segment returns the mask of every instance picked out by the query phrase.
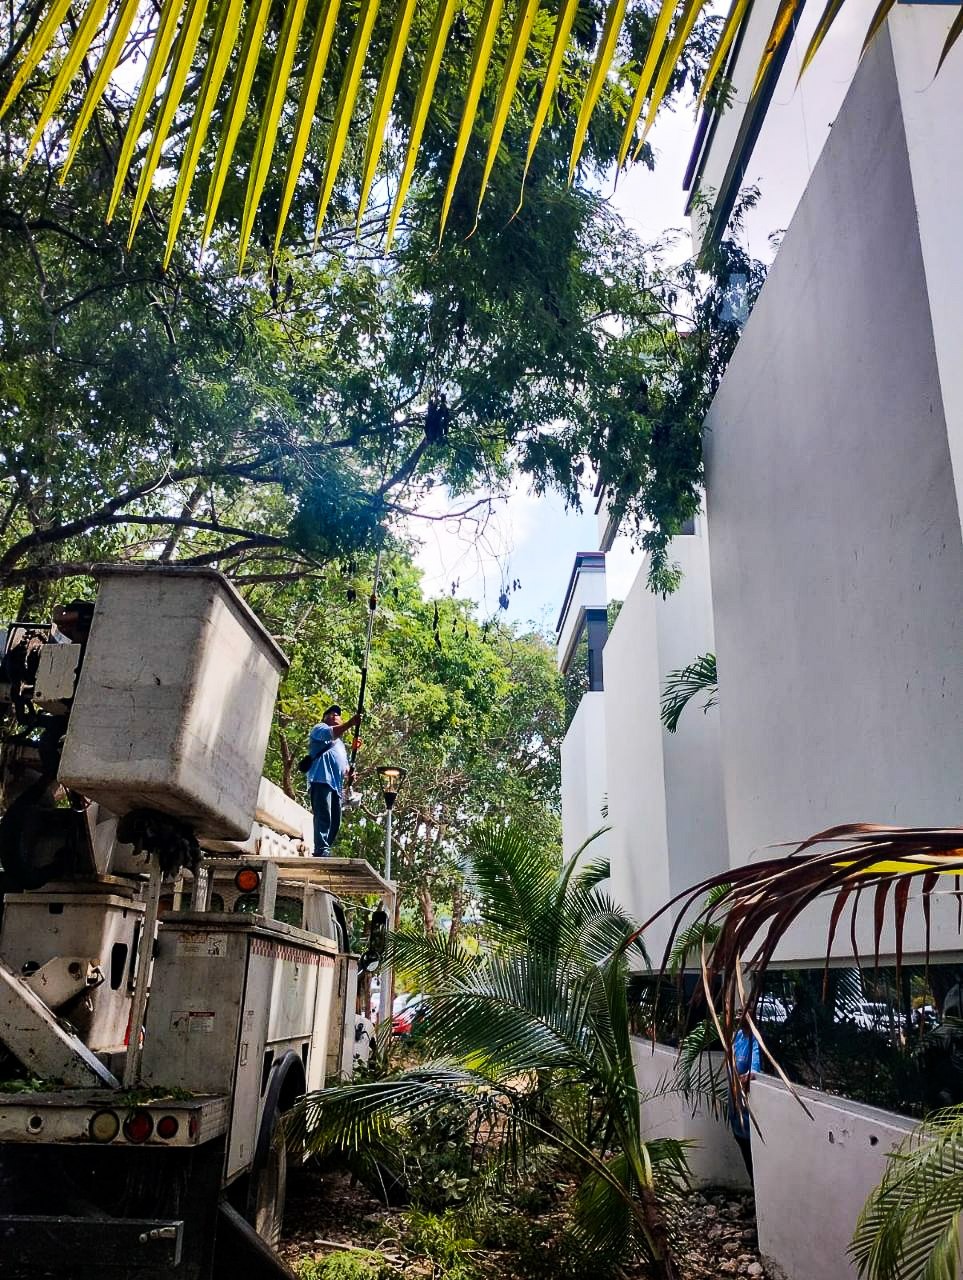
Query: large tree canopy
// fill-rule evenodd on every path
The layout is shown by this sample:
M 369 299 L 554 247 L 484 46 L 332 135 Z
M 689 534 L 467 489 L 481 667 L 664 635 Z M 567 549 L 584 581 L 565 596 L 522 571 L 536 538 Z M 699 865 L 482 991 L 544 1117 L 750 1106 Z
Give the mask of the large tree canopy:
M 457 918 L 463 898 L 462 856 L 466 829 L 486 818 L 515 818 L 534 836 L 552 843 L 559 830 L 559 748 L 564 726 L 562 692 L 553 649 L 543 638 L 493 620 L 478 622 L 471 603 L 453 596 L 429 601 L 422 598 L 420 576 L 403 553 L 385 557 L 375 620 L 357 783 L 363 807 L 346 817 L 338 852 L 363 854 L 374 866 L 382 865 L 383 808 L 376 766 L 389 761 L 409 770 L 395 807 L 394 871 L 406 903 L 418 911 L 428 932 L 435 926 L 435 902 L 449 904 Z M 308 732 L 333 700 L 347 709 L 356 706 L 372 580 L 371 562 L 284 586 L 253 585 L 248 594 L 253 606 L 294 657 L 282 690 L 268 767 L 279 783 L 296 794 L 304 781 L 291 764 L 305 752 Z
M 100 219 L 127 108 L 122 90 L 109 87 L 96 114 L 99 133 L 79 152 L 65 188 L 54 181 L 63 142 L 53 127 L 42 138 L 40 158 L 21 175 L 18 167 L 39 114 L 43 84 L 22 92 L 7 117 L 7 147 L 0 165 L 0 244 L 6 269 L 0 284 L 0 486 L 0 587 L 31 585 L 85 571 L 97 559 L 146 556 L 216 564 L 247 580 L 318 570 L 332 558 L 368 548 L 436 484 L 455 495 L 495 494 L 514 470 L 527 474 L 536 490 L 554 487 L 575 503 L 589 473 L 596 476 L 653 553 L 653 583 L 667 590 L 674 580 L 665 552 L 668 539 L 698 507 L 701 416 L 738 332 L 723 311 L 733 259 L 707 287 L 690 269 L 670 274 L 589 185 L 566 186 L 568 158 L 562 133 L 547 127 L 519 215 L 512 164 L 494 166 L 488 220 L 475 234 L 473 201 L 456 192 L 450 219 L 464 234 L 434 243 L 440 184 L 430 175 L 417 177 L 393 250 L 386 251 L 382 231 L 392 203 L 388 188 L 376 184 L 360 239 L 350 225 L 326 228 L 316 251 L 306 244 L 274 259 L 266 227 L 243 279 L 233 273 L 237 229 L 243 218 L 243 182 L 230 176 L 222 200 L 232 229 L 215 235 L 202 255 L 178 249 L 163 270 L 170 186 L 153 192 L 134 245 Z M 599 171 L 611 162 L 619 133 L 599 115 L 586 136 L 585 163 Z M 455 125 L 435 115 L 424 144 L 441 161 Z M 292 207 L 292 217 L 311 238 L 310 202 Z

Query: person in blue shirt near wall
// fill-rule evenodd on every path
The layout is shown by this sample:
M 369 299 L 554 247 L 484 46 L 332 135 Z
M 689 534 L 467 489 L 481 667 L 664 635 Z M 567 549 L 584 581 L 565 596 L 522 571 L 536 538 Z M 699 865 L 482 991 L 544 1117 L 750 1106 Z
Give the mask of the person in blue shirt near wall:
M 733 1053 L 735 1069 L 741 1080 L 743 1095 L 748 1094 L 751 1078 L 761 1070 L 759 1045 L 754 1035 L 740 1028 L 736 1033 L 733 1044 Z M 732 1132 L 739 1147 L 751 1182 L 753 1178 L 749 1112 L 747 1108 L 737 1102 L 730 1083 L 729 1096 L 729 1115 Z
M 314 857 L 331 856 L 331 850 L 339 832 L 342 810 L 342 790 L 349 763 L 347 751 L 342 739 L 347 732 L 360 723 L 360 714 L 342 722 L 340 705 L 334 704 L 323 713 L 321 722 L 312 728 L 309 739 L 309 754 L 312 759 L 307 775 L 314 821 Z

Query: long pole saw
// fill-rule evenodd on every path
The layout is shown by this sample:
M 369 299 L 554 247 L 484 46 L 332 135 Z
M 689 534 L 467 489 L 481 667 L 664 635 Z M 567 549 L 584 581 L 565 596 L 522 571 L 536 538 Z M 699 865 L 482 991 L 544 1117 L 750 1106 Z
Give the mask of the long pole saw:
M 366 639 L 362 666 L 357 710 L 358 720 L 351 750 L 349 776 L 353 777 L 356 758 L 361 745 L 360 738 L 363 719 L 370 653 L 375 615 L 377 609 L 383 546 L 379 548 L 376 558 L 373 587 L 368 604 L 369 609 Z M 393 998 L 393 973 L 390 967 L 380 977 L 380 994 L 378 1016 L 379 1028 L 390 1027 L 390 1014 Z M 397 927 L 397 896 L 395 892 L 388 892 L 383 904 L 388 910 L 388 919 L 393 927 Z M 386 878 L 390 880 L 391 868 L 390 863 L 391 815 L 390 808 L 387 814 Z
M 361 730 L 364 712 L 369 660 L 375 615 L 377 608 L 383 546 L 378 549 L 375 566 L 373 588 L 368 603 L 369 611 L 365 646 L 361 674 L 357 711 L 358 721 L 352 743 L 349 768 L 353 779 L 356 759 L 361 743 Z

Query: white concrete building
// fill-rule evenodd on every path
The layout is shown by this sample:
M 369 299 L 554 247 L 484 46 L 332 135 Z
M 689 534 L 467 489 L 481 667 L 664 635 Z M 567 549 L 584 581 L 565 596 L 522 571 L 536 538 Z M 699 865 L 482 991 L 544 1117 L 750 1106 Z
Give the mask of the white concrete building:
M 608 639 L 596 726 L 605 720 L 605 783 L 590 783 L 608 797 L 613 892 L 643 918 L 680 889 L 777 842 L 796 841 L 842 821 L 963 825 L 963 366 L 958 355 L 963 323 L 963 156 L 958 123 L 963 102 L 963 43 L 933 76 L 956 6 L 898 3 L 857 69 L 858 50 L 871 8 L 854 1 L 794 100 L 790 89 L 817 13 L 809 14 L 781 51 L 757 110 L 746 94 L 776 3 L 754 6 L 751 24 L 728 69 L 737 92 L 731 112 L 702 120 L 689 185 L 716 203 L 715 217 L 696 202 L 696 239 L 720 233 L 742 181 L 783 173 L 774 225 L 789 227 L 709 415 L 706 447 L 708 524 L 672 547 L 688 572 L 681 592 L 665 601 L 646 593 L 641 572 Z M 808 1097 L 812 1118 L 768 1080 L 758 1085 L 757 1209 L 761 1246 L 775 1273 L 791 1280 L 838 1280 L 855 1274 L 844 1252 L 859 1208 L 909 1122 L 825 1095 Z M 706 715 L 690 707 L 672 739 L 659 724 L 659 697 L 666 673 L 710 649 L 718 655 L 719 705 Z M 739 1156 L 724 1130 L 700 1120 L 686 1121 L 674 1102 L 646 1104 L 659 1132 L 674 1123 L 701 1143 L 696 1175 L 724 1182 Z M 825 954 L 828 910 L 812 906 L 777 957 L 786 967 L 820 964 Z M 943 961 L 963 955 L 954 902 L 946 896 L 934 911 L 933 947 Z M 923 914 L 910 900 L 906 953 L 923 954 Z M 586 786 L 567 738 L 562 794 Z M 641 1051 L 638 1070 L 644 1087 L 664 1065 Z M 834 954 L 851 959 L 848 930 L 840 930 Z M 893 962 L 892 922 L 880 958 Z M 859 945 L 871 953 L 869 910 Z M 648 942 L 655 953 L 665 933 L 653 930 Z

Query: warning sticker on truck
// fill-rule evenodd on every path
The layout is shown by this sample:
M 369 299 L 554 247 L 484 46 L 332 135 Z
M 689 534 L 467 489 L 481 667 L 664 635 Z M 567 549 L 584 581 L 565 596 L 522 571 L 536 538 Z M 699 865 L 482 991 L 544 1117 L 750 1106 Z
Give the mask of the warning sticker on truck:
M 185 1029 L 190 1034 L 211 1034 L 214 1029 L 215 1011 L 182 1010 L 174 1012 L 171 1016 L 171 1030 L 183 1033 Z
M 175 953 L 179 956 L 199 956 L 211 958 L 221 958 L 227 956 L 228 942 L 228 933 L 192 932 L 178 934 Z

